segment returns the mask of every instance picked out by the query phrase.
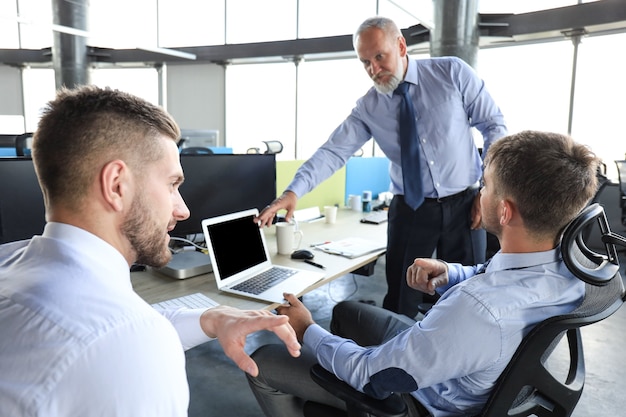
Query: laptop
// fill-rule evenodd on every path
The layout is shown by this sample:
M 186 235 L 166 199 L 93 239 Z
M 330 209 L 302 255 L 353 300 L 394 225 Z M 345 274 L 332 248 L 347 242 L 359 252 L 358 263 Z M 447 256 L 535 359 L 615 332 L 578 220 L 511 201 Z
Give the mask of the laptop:
M 257 208 L 242 211 L 202 220 L 202 226 L 217 286 L 219 290 L 260 300 L 278 303 L 284 302 L 283 292 L 298 294 L 308 287 L 324 277 L 322 272 L 273 265 L 263 231 L 253 219 L 259 214 Z M 259 284 L 259 280 L 272 282 Z

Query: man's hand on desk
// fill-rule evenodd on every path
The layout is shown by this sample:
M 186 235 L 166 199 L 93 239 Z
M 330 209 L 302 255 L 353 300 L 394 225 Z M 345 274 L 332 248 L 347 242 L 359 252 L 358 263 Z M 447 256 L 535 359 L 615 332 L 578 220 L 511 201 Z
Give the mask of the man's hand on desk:
M 258 375 L 258 368 L 256 364 L 244 350 L 247 335 L 260 330 L 266 330 L 273 331 L 285 344 L 291 355 L 295 357 L 299 356 L 301 347 L 297 340 L 294 329 L 290 326 L 288 317 L 276 315 L 264 310 L 241 310 L 226 306 L 219 306 L 207 310 L 201 315 L 200 322 L 202 329 L 209 337 L 218 339 L 226 355 L 234 361 L 240 369 L 255 377 Z
M 294 330 L 295 330 L 298 341 L 302 342 L 306 329 L 311 325 L 315 323 L 310 312 L 296 296 L 292 294 L 285 293 L 284 296 L 288 303 L 289 304 L 284 304 L 276 308 L 277 312 L 281 315 L 289 317 L 289 322 Z
M 263 209 L 255 220 L 259 225 L 259 227 L 271 226 L 274 218 L 279 210 L 283 209 L 287 210 L 285 217 L 286 222 L 290 220 L 296 207 L 297 199 L 296 194 L 290 191 L 285 191 L 281 196 L 276 199 L 269 205 Z

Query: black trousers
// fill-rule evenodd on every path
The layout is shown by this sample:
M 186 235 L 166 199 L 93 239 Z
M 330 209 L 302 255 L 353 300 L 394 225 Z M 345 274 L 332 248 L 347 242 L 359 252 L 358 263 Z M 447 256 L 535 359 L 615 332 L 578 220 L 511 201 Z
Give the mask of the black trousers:
M 417 209 L 413 210 L 405 204 L 403 195 L 395 195 L 390 205 L 388 219 L 388 240 L 386 258 L 386 275 L 388 290 L 383 302 L 383 308 L 414 318 L 418 312 L 418 304 L 426 301 L 433 302 L 433 298 L 425 298 L 422 292 L 411 289 L 406 283 L 406 271 L 416 258 L 431 258 L 436 248 L 437 258 L 445 261 L 472 265 L 474 260 L 470 224 L 471 208 L 478 190 L 468 190 L 440 201 L 428 199 Z

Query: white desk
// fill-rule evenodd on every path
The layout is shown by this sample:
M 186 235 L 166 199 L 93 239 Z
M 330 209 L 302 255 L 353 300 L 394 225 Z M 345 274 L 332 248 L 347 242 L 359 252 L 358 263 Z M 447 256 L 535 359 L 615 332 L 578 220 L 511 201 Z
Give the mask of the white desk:
M 315 255 L 314 261 L 326 267 L 324 279 L 306 289 L 301 295 L 372 262 L 385 253 L 384 249 L 357 258 L 351 259 L 336 255 L 328 254 L 308 246 L 315 243 L 337 240 L 349 237 L 358 237 L 378 241 L 386 242 L 387 236 L 387 222 L 377 225 L 360 223 L 363 214 L 346 209 L 339 209 L 336 224 L 327 224 L 322 220 L 311 223 L 301 223 L 300 228 L 303 232 L 303 239 L 300 248 L 310 249 Z M 219 303 L 243 309 L 274 309 L 278 304 L 267 303 L 218 291 L 212 273 L 181 280 L 175 279 L 161 274 L 156 271 L 149 270 L 130 273 L 133 287 L 137 293 L 149 303 L 155 303 L 164 300 L 198 292 L 205 294 Z M 277 255 L 275 227 L 264 228 L 273 263 L 286 266 L 296 266 L 300 268 L 320 271 L 320 269 L 298 260 L 293 260 L 287 255 Z

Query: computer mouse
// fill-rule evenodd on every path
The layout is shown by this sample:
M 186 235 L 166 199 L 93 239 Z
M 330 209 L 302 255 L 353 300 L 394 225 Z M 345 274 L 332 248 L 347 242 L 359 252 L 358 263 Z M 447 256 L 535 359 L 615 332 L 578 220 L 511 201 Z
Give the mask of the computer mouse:
M 295 250 L 291 255 L 291 259 L 312 259 L 314 258 L 314 254 L 310 251 L 305 249 Z

